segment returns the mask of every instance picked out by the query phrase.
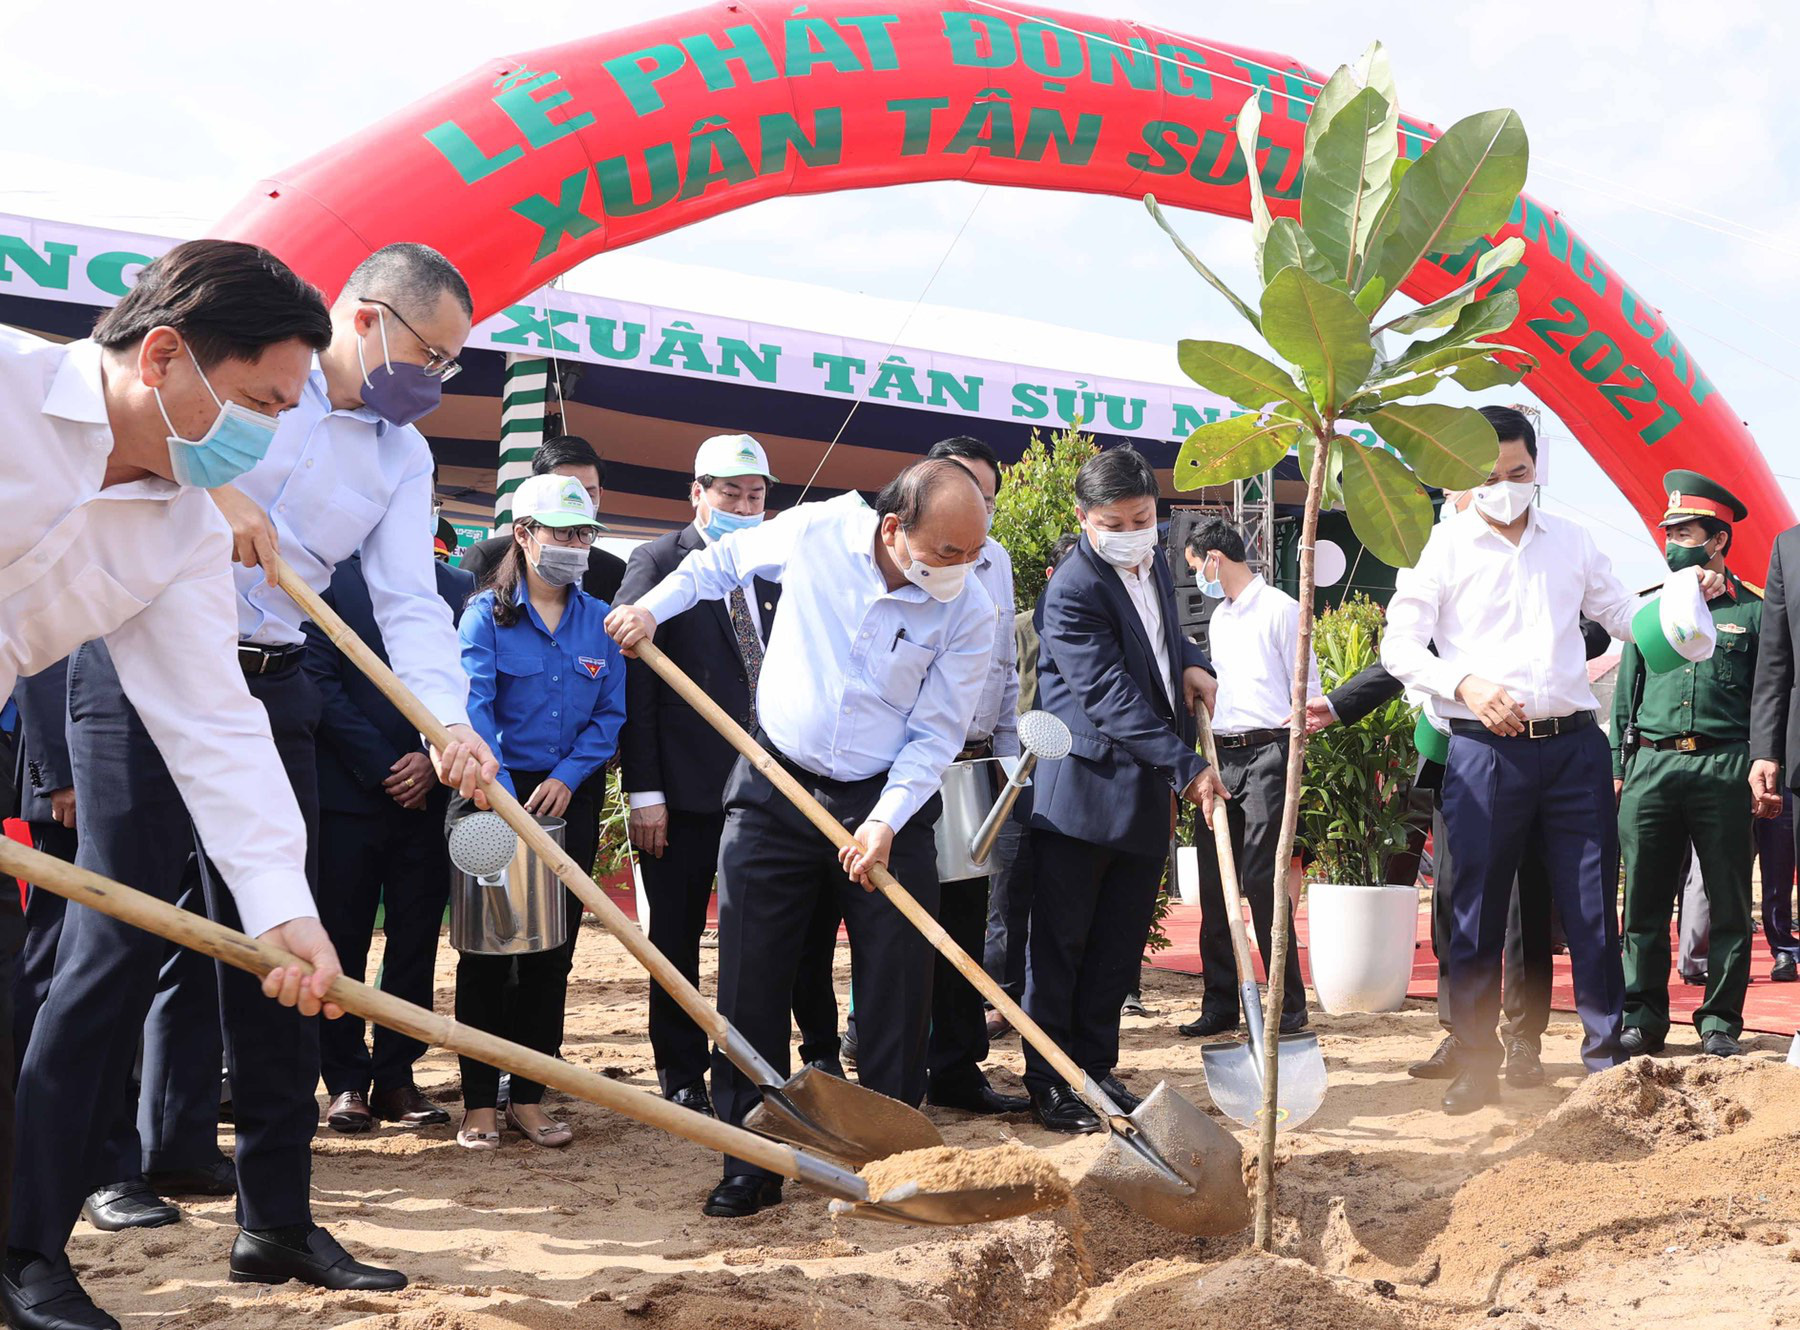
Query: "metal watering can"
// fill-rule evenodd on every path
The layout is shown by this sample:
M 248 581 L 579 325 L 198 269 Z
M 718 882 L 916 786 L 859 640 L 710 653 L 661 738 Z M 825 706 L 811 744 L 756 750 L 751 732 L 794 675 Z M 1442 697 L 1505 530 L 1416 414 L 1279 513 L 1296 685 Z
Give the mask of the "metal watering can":
M 491 955 L 531 954 L 555 949 L 568 939 L 566 891 L 552 867 L 522 843 L 504 820 L 492 812 L 474 812 L 456 821 L 449 834 L 449 851 L 454 869 L 450 899 L 450 942 L 458 952 Z M 561 818 L 538 817 L 535 821 L 562 847 L 566 825 Z

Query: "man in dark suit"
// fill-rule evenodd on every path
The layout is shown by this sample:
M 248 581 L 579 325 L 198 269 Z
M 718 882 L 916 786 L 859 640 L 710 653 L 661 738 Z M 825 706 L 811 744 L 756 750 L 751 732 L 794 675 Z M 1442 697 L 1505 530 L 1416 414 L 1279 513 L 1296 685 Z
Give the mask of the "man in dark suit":
M 590 443 L 575 435 L 559 435 L 543 442 L 532 457 L 532 475 L 553 474 L 574 477 L 586 490 L 597 514 L 601 511 L 606 466 Z M 589 567 L 582 580 L 582 590 L 610 605 L 617 603 L 620 585 L 626 570 L 626 561 L 596 546 L 589 549 Z M 459 566 L 474 577 L 477 588 L 485 586 L 514 542 L 510 527 L 506 532 L 470 546 L 463 554 Z
M 650 907 L 650 939 L 692 982 L 698 980 L 699 948 L 718 864 L 718 848 L 725 821 L 723 791 L 736 758 L 735 750 L 641 660 L 628 661 L 627 722 L 620 741 L 623 783 L 630 804 L 629 829 Z M 729 532 L 761 524 L 772 477 L 763 447 L 748 435 L 722 435 L 705 440 L 696 453 L 690 496 L 696 520 L 634 550 L 619 592 L 622 603 L 634 603 L 688 557 Z M 780 585 L 758 577 L 728 600 L 709 601 L 695 613 L 676 617 L 662 628 L 657 642 L 672 661 L 747 729 L 755 729 L 754 693 L 780 593 Z M 712 1110 L 705 1082 L 711 1059 L 705 1036 L 663 989 L 652 985 L 649 1010 L 649 1031 L 662 1093 L 673 1102 L 709 1114 Z M 835 913 L 821 912 L 804 943 L 808 958 L 796 980 L 794 1008 L 802 1034 L 802 1058 L 839 1073 L 836 1007 L 830 971 L 838 923 Z
M 378 904 L 384 911 L 385 948 L 380 987 L 386 992 L 429 1009 L 432 1005 L 435 956 L 449 888 L 450 865 L 442 829 L 449 791 L 435 780 L 419 733 L 316 624 L 307 621 L 304 668 L 319 691 L 322 706 L 317 757 L 320 810 L 320 913 L 349 978 L 363 980 Z M 371 1052 L 363 1020 L 350 1014 L 320 1025 L 320 1063 L 330 1103 L 326 1120 L 336 1132 L 366 1132 L 378 1120 L 416 1127 L 446 1124 L 449 1113 L 424 1097 L 413 1082 L 413 1066 L 427 1046 L 410 1037 L 377 1025 Z M 358 554 L 335 569 L 325 599 L 377 656 L 387 658 Z M 476 586 L 473 575 L 440 561 L 435 564 L 438 591 L 457 619 Z
M 1203 652 L 1181 635 L 1169 565 L 1158 545 L 1155 471 L 1129 444 L 1100 453 L 1081 468 L 1074 487 L 1083 538 L 1058 568 L 1043 599 L 1038 705 L 1067 723 L 1073 740 L 1069 757 L 1041 762 L 1034 778 L 1030 822 L 1036 877 L 1030 924 L 1024 1008 L 1127 1113 L 1140 1101 L 1114 1076 L 1121 1004 L 1135 977 L 1150 927 L 1179 797 L 1209 809 L 1226 795 L 1218 776 L 1196 752 L 1195 706 L 1210 705 L 1218 687 Z M 1027 1047 L 1025 1079 L 1039 1123 L 1054 1131 L 1097 1132 L 1101 1124 L 1038 1053 Z
M 1795 697 L 1800 684 L 1797 662 L 1800 658 L 1800 525 L 1783 532 L 1775 539 L 1763 593 L 1763 619 L 1753 686 L 1749 747 L 1752 764 L 1749 778 L 1755 813 L 1759 818 L 1778 818 L 1783 810 L 1783 769 L 1787 791 L 1800 790 L 1800 701 Z M 1800 847 L 1800 818 L 1794 818 L 1797 851 Z M 1790 968 L 1782 978 L 1792 978 Z

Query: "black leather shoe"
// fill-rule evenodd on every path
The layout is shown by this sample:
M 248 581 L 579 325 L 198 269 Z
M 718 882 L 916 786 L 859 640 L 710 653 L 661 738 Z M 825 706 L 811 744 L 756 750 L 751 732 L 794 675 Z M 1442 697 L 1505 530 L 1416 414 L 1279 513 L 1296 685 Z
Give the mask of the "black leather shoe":
M 1683 983 L 1688 986 L 1703 987 L 1709 983 L 1709 977 L 1707 973 L 1703 972 L 1698 974 L 1682 973 L 1681 978 Z
M 14 1275 L 10 1252 L 5 1275 L 0 1277 L 0 1308 L 5 1314 L 5 1324 L 17 1330 L 120 1330 L 120 1323 L 94 1304 L 77 1280 L 65 1256 L 50 1260 L 41 1258 L 33 1259 Z
M 236 1195 L 237 1181 L 234 1164 L 231 1159 L 222 1156 L 210 1164 L 198 1168 L 155 1171 L 147 1173 L 146 1180 L 152 1190 L 164 1197 L 218 1196 Z
M 1663 1038 L 1652 1039 L 1642 1027 L 1625 1027 L 1619 1041 L 1620 1052 L 1627 1058 L 1661 1052 L 1666 1044 Z
M 1147 1016 L 1148 1012 L 1141 999 L 1141 994 L 1135 990 L 1127 993 L 1121 1007 L 1121 1016 Z
M 1523 1038 L 1510 1038 L 1505 1041 L 1506 1047 L 1505 1080 L 1510 1087 L 1523 1089 L 1534 1088 L 1544 1085 L 1546 1079 L 1538 1049 L 1533 1041 Z
M 327 1109 L 327 1123 L 335 1131 L 346 1134 L 358 1134 L 372 1130 L 374 1119 L 365 1095 L 361 1092 L 352 1090 L 342 1092 L 333 1097 Z
M 1784 953 L 1776 956 L 1769 975 L 1770 981 L 1779 983 L 1794 982 L 1800 977 L 1800 970 L 1793 956 Z
M 1098 1082 L 1124 1114 L 1129 1115 L 1143 1102 L 1142 1097 L 1136 1095 L 1118 1079 L 1116 1075 L 1110 1074 Z
M 1309 1027 L 1309 1013 L 1302 1008 L 1296 1011 L 1290 1011 L 1284 1012 L 1280 1024 L 1280 1033 L 1284 1035 L 1299 1033 Z
M 983 1115 L 996 1115 L 1028 1112 L 1031 1107 L 1031 1100 L 1025 1096 L 1005 1094 L 994 1089 L 984 1076 L 978 1076 L 948 1083 L 933 1083 L 928 1088 L 927 1101 L 934 1106 L 950 1108 Z
M 1045 1129 L 1065 1134 L 1088 1134 L 1101 1130 L 1100 1120 L 1090 1108 L 1066 1086 L 1056 1085 L 1041 1091 L 1032 1091 L 1031 1104 L 1034 1117 Z
M 843 1066 L 852 1069 L 856 1069 L 858 1045 L 855 1032 L 853 1027 L 847 1027 L 840 1043 L 840 1058 Z
M 844 1064 L 835 1056 L 829 1056 L 809 1060 L 807 1065 L 817 1069 L 826 1074 L 841 1079 L 847 1079 Z
M 1498 1100 L 1498 1078 L 1492 1071 L 1469 1069 L 1458 1073 L 1443 1096 L 1442 1107 L 1449 1115 L 1464 1115 L 1475 1111 Z
M 1203 1009 L 1199 1017 L 1192 1022 L 1178 1026 L 1178 1032 L 1183 1036 L 1193 1038 L 1209 1038 L 1237 1032 L 1239 1021 L 1236 1013 L 1209 1012 Z
M 140 1178 L 101 1187 L 84 1200 L 81 1213 L 95 1228 L 109 1232 L 138 1228 L 150 1228 L 175 1224 L 181 1217 L 181 1211 L 155 1194 L 144 1180 Z
M 332 1290 L 395 1290 L 407 1287 L 408 1278 L 401 1272 L 357 1262 L 326 1229 L 314 1225 L 301 1247 L 292 1246 L 267 1233 L 241 1229 L 234 1243 L 229 1262 L 229 1281 L 279 1284 L 292 1280 Z
M 742 1218 L 752 1216 L 762 1209 L 779 1204 L 782 1198 L 782 1179 L 755 1174 L 728 1175 L 711 1191 L 703 1207 L 703 1214 L 711 1217 Z
M 368 1106 L 374 1117 L 384 1122 L 396 1122 L 404 1126 L 417 1127 L 449 1125 L 450 1115 L 446 1110 L 425 1097 L 415 1085 L 410 1084 L 392 1089 L 375 1091 L 370 1097 Z
M 669 1093 L 665 1098 L 671 1103 L 709 1117 L 716 1116 L 707 1088 L 703 1082 L 698 1082 Z
M 1719 1057 L 1732 1057 L 1741 1056 L 1745 1051 L 1741 1043 L 1736 1039 L 1722 1031 L 1713 1031 L 1703 1035 L 1702 1050 L 1707 1055 Z
M 1431 1080 L 1452 1079 L 1459 1073 L 1461 1044 L 1454 1035 L 1446 1035 L 1427 1059 L 1410 1064 L 1407 1068 L 1407 1074 L 1414 1078 Z

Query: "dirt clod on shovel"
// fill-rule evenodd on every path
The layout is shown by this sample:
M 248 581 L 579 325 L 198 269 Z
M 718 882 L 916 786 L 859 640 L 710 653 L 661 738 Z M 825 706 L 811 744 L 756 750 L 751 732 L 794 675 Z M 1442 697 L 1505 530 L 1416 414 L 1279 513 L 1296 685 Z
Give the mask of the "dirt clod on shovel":
M 973 1150 L 945 1146 L 909 1151 L 873 1161 L 859 1170 L 873 1198 L 878 1200 L 892 1189 L 908 1181 L 916 1182 L 924 1193 L 939 1193 L 1030 1186 L 1048 1209 L 1068 1203 L 1071 1189 L 1053 1163 L 1037 1152 L 1012 1141 L 997 1147 Z

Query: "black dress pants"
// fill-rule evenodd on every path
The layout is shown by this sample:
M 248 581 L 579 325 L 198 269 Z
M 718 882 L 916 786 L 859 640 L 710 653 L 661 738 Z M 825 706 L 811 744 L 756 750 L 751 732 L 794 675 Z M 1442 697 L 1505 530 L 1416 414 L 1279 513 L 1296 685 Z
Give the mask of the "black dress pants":
M 722 1013 L 782 1077 L 790 1073 L 790 1008 L 804 940 L 815 926 L 821 901 L 834 902 L 848 927 L 859 1038 L 858 1079 L 877 1092 L 915 1106 L 924 1098 L 934 950 L 884 896 L 848 880 L 838 862 L 836 848 L 762 775 L 740 758 L 725 788 L 727 816 L 719 853 L 720 949 L 718 1004 Z M 942 805 L 934 795 L 895 835 L 889 867 L 926 909 L 936 913 L 938 892 L 934 830 Z M 828 780 L 777 757 L 833 816 L 852 831 L 865 821 L 886 784 L 886 774 L 851 783 Z M 714 1054 L 713 1097 L 719 1119 L 738 1125 L 762 1098 L 757 1087 L 721 1054 Z M 726 1176 L 764 1171 L 728 1155 L 723 1164 Z
M 1166 859 L 1166 852 L 1138 856 L 1034 827 L 1029 833 L 1036 870 L 1031 914 L 1024 1009 L 1096 1082 L 1112 1072 L 1117 1062 L 1121 1004 L 1136 983 Z M 1025 1045 L 1026 1084 L 1035 1093 L 1063 1083 L 1063 1079 L 1030 1044 Z
M 1032 840 L 1023 822 L 1016 816 L 1008 819 L 1000 830 L 993 853 L 995 872 L 990 879 L 987 926 L 982 957 L 985 970 L 1015 1002 L 1023 998 L 1033 877 Z
M 419 809 L 406 809 L 382 795 L 385 806 L 365 812 L 321 811 L 319 904 L 322 922 L 330 934 L 347 978 L 364 981 L 378 907 L 382 910 L 385 944 L 380 979 L 381 990 L 429 1010 L 433 1004 L 433 975 L 450 883 L 450 865 L 443 828 L 449 792 L 437 785 Z M 413 1085 L 413 1065 L 426 1049 L 425 1043 L 377 1024 L 370 1036 L 367 1022 L 349 1014 L 320 1028 L 321 1073 L 328 1094 L 397 1090 Z
M 584 905 L 564 887 L 562 893 L 568 924 L 566 942 L 550 951 L 514 956 L 462 953 L 457 966 L 456 1019 L 463 1024 L 492 1033 L 552 1057 L 560 1056 L 564 1032 L 567 986 Z M 597 782 L 589 781 L 574 791 L 565 813 L 564 848 L 573 860 L 591 874 L 598 850 L 598 809 L 591 791 Z M 500 1070 L 474 1058 L 460 1057 L 464 1110 L 496 1108 Z M 525 1105 L 541 1103 L 545 1086 L 515 1075 L 510 1078 L 509 1102 Z M 547 777 L 548 773 L 508 769 L 515 790 L 523 800 Z M 448 814 L 451 821 L 467 813 L 472 805 L 453 795 Z
M 1249 902 L 1257 943 L 1266 968 L 1271 954 L 1277 844 L 1284 801 L 1288 747 L 1284 741 L 1248 748 L 1222 748 L 1219 753 L 1219 775 L 1232 797 L 1225 803 L 1241 897 Z M 1233 1019 L 1239 1014 L 1239 986 L 1214 837 L 1203 823 L 1198 838 L 1202 916 L 1200 947 L 1204 984 L 1203 1013 Z M 1297 947 L 1290 940 L 1285 967 L 1283 1013 L 1304 1012 L 1306 1002 Z M 1285 868 L 1279 893 L 1283 908 L 1288 908 Z
M 979 1067 L 989 1054 L 984 998 L 946 957 L 935 955 L 928 1061 L 930 1084 L 947 1090 L 985 1079 Z M 937 919 L 954 941 L 973 957 L 982 958 L 988 922 L 990 876 L 941 883 Z
M 9 1245 L 52 1256 L 63 1251 L 85 1195 L 108 1181 L 103 1145 L 155 996 L 166 948 L 161 939 L 81 906 L 69 906 L 52 983 L 27 1052 L 18 1104 L 19 1167 Z M 81 826 L 80 864 L 170 902 L 180 896 L 184 865 L 197 844 L 179 794 L 102 651 L 91 643 L 77 650 L 70 662 L 71 757 Z M 264 998 L 256 977 L 221 965 L 217 972 L 237 1135 L 238 1221 L 245 1228 L 269 1229 L 310 1223 L 311 1140 L 317 1125 L 317 1020 Z M 296 667 L 247 681 L 267 711 L 275 745 L 298 800 L 311 845 L 317 821 L 314 739 L 319 713 L 317 690 Z M 220 923 L 241 928 L 235 905 L 217 873 L 203 863 L 200 874 L 209 913 Z

